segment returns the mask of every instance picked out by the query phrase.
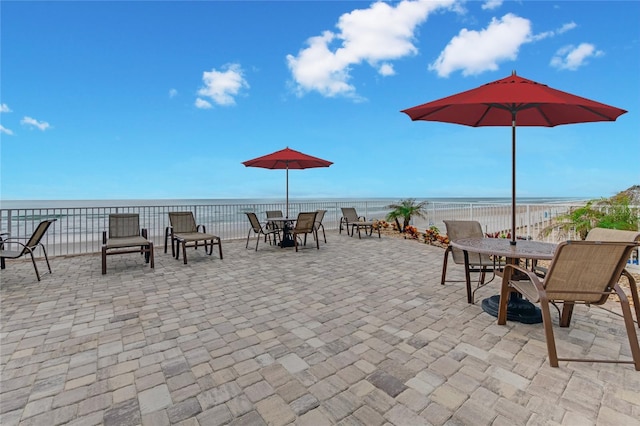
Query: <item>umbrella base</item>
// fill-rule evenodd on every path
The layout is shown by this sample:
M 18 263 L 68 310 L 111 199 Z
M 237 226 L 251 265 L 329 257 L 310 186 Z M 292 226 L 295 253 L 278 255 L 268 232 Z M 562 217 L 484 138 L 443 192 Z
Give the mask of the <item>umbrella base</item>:
M 293 247 L 295 246 L 295 242 L 293 239 L 292 235 L 289 233 L 285 233 L 282 240 L 279 244 L 281 248 L 289 247 Z
M 526 324 L 533 324 L 542 323 L 542 318 L 540 309 L 527 300 L 518 295 L 519 294 L 512 293 L 507 306 L 507 320 L 520 322 Z M 495 295 L 483 300 L 481 305 L 483 310 L 496 318 L 498 315 L 500 296 L 499 295 Z

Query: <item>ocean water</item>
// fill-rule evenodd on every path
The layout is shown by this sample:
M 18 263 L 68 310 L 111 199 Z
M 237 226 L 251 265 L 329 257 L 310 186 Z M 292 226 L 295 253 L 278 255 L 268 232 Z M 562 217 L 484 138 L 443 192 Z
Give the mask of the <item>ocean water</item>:
M 32 209 L 114 207 L 141 206 L 177 206 L 200 205 L 235 205 L 284 203 L 285 199 L 272 198 L 268 199 L 152 199 L 100 200 L 0 200 L 0 209 Z M 435 197 L 433 198 L 416 198 L 417 201 L 462 203 L 486 203 L 511 204 L 511 197 Z M 289 204 L 316 202 L 360 202 L 369 201 L 395 203 L 407 197 L 399 197 L 395 198 L 338 198 L 316 199 L 289 199 Z M 584 201 L 584 199 L 567 197 L 517 197 L 516 204 L 538 204 L 561 203 Z

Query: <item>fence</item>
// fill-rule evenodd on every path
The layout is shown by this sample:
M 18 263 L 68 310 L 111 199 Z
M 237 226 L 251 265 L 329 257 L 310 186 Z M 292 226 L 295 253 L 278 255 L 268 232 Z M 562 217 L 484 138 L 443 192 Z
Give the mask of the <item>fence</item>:
M 182 205 L 99 207 L 40 208 L 18 209 L 0 209 L 0 231 L 10 232 L 12 237 L 29 237 L 41 220 L 48 218 L 57 219 L 47 233 L 44 240 L 48 253 L 53 256 L 82 254 L 99 252 L 102 244 L 102 232 L 108 228 L 108 216 L 112 213 L 136 213 L 140 215 L 141 226 L 148 229 L 150 237 L 156 246 L 164 246 L 164 235 L 168 222 L 168 211 L 193 211 L 198 224 L 204 224 L 208 232 L 219 236 L 224 240 L 246 238 L 250 226 L 244 212 L 254 212 L 264 220 L 266 210 L 286 210 L 284 203 L 248 204 L 204 204 Z M 412 224 L 422 231 L 434 225 L 444 234 L 443 219 L 477 220 L 482 223 L 487 233 L 507 231 L 511 228 L 511 206 L 507 204 L 430 202 L 427 206 L 427 218 L 413 218 Z M 574 204 L 528 204 L 517 206 L 517 235 L 537 240 L 554 241 L 576 238 L 576 235 L 552 233 L 544 238 L 541 234 L 542 229 L 551 224 L 555 217 L 567 213 Z M 341 215 L 341 207 L 355 207 L 358 213 L 369 219 L 384 219 L 390 210 L 387 206 L 394 200 L 369 200 L 365 201 L 323 202 L 295 202 L 289 204 L 289 217 L 296 217 L 299 212 L 321 209 L 327 210 L 323 223 L 326 230 L 337 229 Z

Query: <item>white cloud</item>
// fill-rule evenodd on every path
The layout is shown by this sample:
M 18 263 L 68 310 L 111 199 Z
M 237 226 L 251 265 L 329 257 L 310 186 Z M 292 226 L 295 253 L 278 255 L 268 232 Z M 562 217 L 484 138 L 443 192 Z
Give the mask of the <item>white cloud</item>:
M 8 135 L 13 135 L 13 131 L 4 127 L 5 126 L 0 125 L 0 133 Z
M 488 0 L 480 7 L 484 10 L 492 10 L 498 8 L 502 5 L 503 1 L 504 0 Z
M 39 121 L 33 118 L 26 116 L 21 120 L 21 124 L 35 127 L 42 131 L 46 130 L 50 127 L 49 123 L 42 121 L 44 122 L 39 122 Z
M 12 111 L 8 106 L 7 104 L 3 103 L 4 104 L 0 104 L 0 113 L 5 113 L 12 112 Z
M 442 77 L 446 77 L 456 70 L 461 70 L 464 76 L 479 74 L 485 71 L 497 70 L 499 62 L 516 59 L 520 46 L 525 43 L 531 41 L 531 21 L 509 13 L 505 15 L 500 19 L 493 18 L 486 29 L 479 31 L 463 29 L 449 43 L 434 62 L 429 65 L 429 70 L 435 70 Z
M 576 47 L 572 45 L 565 46 L 557 51 L 555 56 L 551 60 L 550 65 L 558 69 L 575 70 L 582 66 L 588 64 L 587 59 L 594 57 L 602 56 L 604 52 L 596 49 L 594 45 L 589 43 L 582 43 Z
M 178 91 L 175 89 L 173 88 L 169 90 L 169 98 L 173 98 L 178 95 Z
M 575 22 L 571 22 L 562 25 L 561 27 L 556 30 L 552 30 L 537 34 L 532 36 L 532 41 L 538 41 L 546 38 L 553 37 L 556 35 L 562 34 L 573 29 L 577 27 L 577 23 L 576 25 Z
M 418 50 L 413 44 L 416 27 L 425 21 L 430 13 L 438 9 L 454 7 L 454 0 L 422 0 L 414 1 L 404 0 L 396 4 L 376 2 L 367 9 L 357 9 L 342 15 L 336 25 L 338 32 L 324 31 L 321 35 L 310 37 L 306 42 L 307 46 L 299 51 L 297 55 L 287 55 L 287 63 L 292 75 L 297 94 L 302 95 L 311 91 L 316 91 L 326 97 L 344 96 L 358 99 L 355 88 L 351 83 L 351 68 L 364 62 L 376 68 L 381 75 L 393 75 L 393 69 L 389 63 L 379 63 L 416 54 Z
M 204 87 L 198 89 L 198 95 L 210 98 L 216 104 L 225 106 L 230 105 L 235 105 L 235 98 L 243 88 L 250 88 L 243 75 L 243 70 L 239 64 L 227 64 L 222 67 L 222 71 L 218 71 L 214 68 L 210 72 L 204 71 L 203 76 Z M 196 100 L 196 107 L 198 104 L 198 100 Z
M 195 102 L 195 106 L 198 108 L 203 109 L 208 109 L 212 108 L 212 104 L 207 101 L 200 98 L 197 98 Z
M 384 76 L 388 76 L 395 75 L 395 71 L 393 65 L 393 64 L 388 63 L 385 63 L 381 64 L 378 70 L 379 74 L 383 75 Z
M 564 24 L 561 28 L 560 27 L 557 31 L 558 34 L 561 34 L 568 31 L 573 29 L 577 27 L 577 24 L 574 22 Z

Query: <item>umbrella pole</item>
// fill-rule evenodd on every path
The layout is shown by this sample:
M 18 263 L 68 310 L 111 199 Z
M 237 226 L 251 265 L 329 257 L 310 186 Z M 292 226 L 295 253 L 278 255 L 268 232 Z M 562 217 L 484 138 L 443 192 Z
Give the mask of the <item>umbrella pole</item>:
M 511 238 L 510 245 L 516 245 L 516 115 L 515 110 L 512 114 L 512 207 L 511 221 L 512 223 Z
M 288 179 L 289 170 L 288 165 L 287 163 L 286 172 L 286 217 L 288 220 L 289 210 L 289 203 L 288 194 L 289 190 Z

